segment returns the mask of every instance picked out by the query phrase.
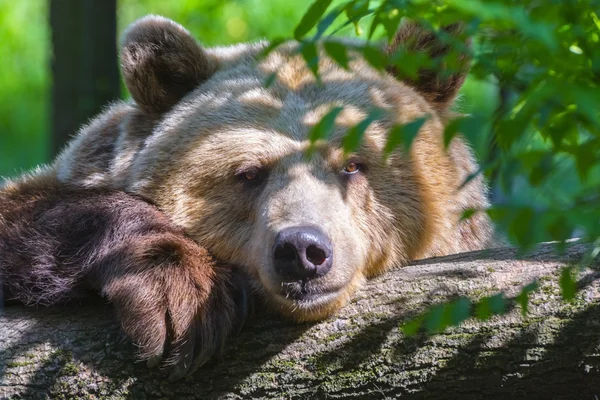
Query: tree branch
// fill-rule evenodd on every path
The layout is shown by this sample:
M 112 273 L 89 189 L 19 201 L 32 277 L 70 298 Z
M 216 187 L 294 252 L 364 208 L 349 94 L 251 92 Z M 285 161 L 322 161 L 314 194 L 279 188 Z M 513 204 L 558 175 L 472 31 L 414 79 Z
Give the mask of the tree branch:
M 0 398 L 109 398 L 113 399 L 188 398 L 192 399 L 289 398 L 434 398 L 570 398 L 592 399 L 600 394 L 600 271 L 589 269 L 580 277 L 581 291 L 572 303 L 563 303 L 557 280 L 562 266 L 579 260 L 586 248 L 585 244 L 573 243 L 562 258 L 555 256 L 551 245 L 542 245 L 528 257 L 518 260 L 514 249 L 499 249 L 420 261 L 406 268 L 398 269 L 368 283 L 337 316 L 318 324 L 294 325 L 269 315 L 257 316 L 225 351 L 221 360 L 204 367 L 183 382 L 167 383 L 165 371 L 151 370 L 132 360 L 133 348 L 122 338 L 109 306 L 72 306 L 68 309 L 27 309 L 9 306 L 0 317 Z M 485 322 L 470 321 L 432 337 L 404 338 L 399 329 L 402 323 L 430 306 L 458 295 L 465 295 L 475 299 L 504 289 L 510 297 L 535 278 L 540 279 L 540 290 L 532 296 L 528 318 L 522 318 L 519 308 Z

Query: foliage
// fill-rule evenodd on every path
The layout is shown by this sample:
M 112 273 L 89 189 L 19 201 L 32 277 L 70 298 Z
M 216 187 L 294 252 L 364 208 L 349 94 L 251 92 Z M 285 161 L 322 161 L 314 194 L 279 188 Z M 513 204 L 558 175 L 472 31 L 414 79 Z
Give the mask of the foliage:
M 18 174 L 18 169 L 25 170 L 47 160 L 46 154 L 49 143 L 47 135 L 48 127 L 49 67 L 49 34 L 46 19 L 47 8 L 45 1 L 38 0 L 22 1 L 0 0 L 0 43 L 2 56 L 0 62 L 0 176 L 7 174 Z
M 477 146 L 492 148 L 492 151 L 480 151 L 481 171 L 506 195 L 506 201 L 494 204 L 487 212 L 502 231 L 525 253 L 538 242 L 552 240 L 562 245 L 575 234 L 596 244 L 581 267 L 588 265 L 599 251 L 600 219 L 600 0 L 525 0 L 518 2 L 507 0 L 350 0 L 331 7 L 331 0 L 315 0 L 294 31 L 294 37 L 302 42 L 301 48 L 313 48 L 316 41 L 322 41 L 327 54 L 341 66 L 347 68 L 350 45 L 329 44 L 337 29 L 332 27 L 337 20 L 342 26 L 355 25 L 358 35 L 366 29 L 368 38 L 382 36 L 390 41 L 404 18 L 415 20 L 435 31 L 439 37 L 452 45 L 453 50 L 444 61 L 445 68 L 456 66 L 456 53 L 468 51 L 462 42 L 447 37 L 441 27 L 462 21 L 468 34 L 476 36 L 471 73 L 480 80 L 492 80 L 498 84 L 500 100 L 493 114 L 485 115 L 476 111 L 449 124 L 445 133 L 446 144 L 457 134 L 461 134 Z M 467 298 L 436 306 L 404 326 L 405 333 L 413 333 L 422 328 L 432 332 L 457 324 L 469 316 L 485 319 L 511 309 L 501 293 L 473 304 Z M 401 51 L 387 56 L 380 45 L 368 44 L 353 47 L 378 71 L 392 64 L 406 77 L 414 77 L 418 69 L 441 66 L 423 54 Z M 398 127 L 389 133 L 388 150 L 401 145 L 408 148 L 423 121 L 415 121 L 399 131 L 405 139 L 398 140 Z M 575 268 L 564 269 L 559 281 L 565 300 L 572 300 L 576 294 Z M 528 293 L 537 287 L 532 282 L 513 300 L 526 312 Z M 317 76 L 316 52 L 302 54 Z M 348 138 L 367 128 L 360 124 L 348 131 Z M 463 217 L 467 218 L 478 210 L 468 210 Z M 354 147 L 361 135 L 351 141 Z

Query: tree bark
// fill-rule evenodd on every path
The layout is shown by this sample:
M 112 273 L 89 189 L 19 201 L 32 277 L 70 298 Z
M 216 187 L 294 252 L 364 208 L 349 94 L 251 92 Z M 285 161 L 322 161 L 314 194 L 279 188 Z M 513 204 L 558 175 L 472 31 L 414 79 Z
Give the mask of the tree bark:
M 600 273 L 596 265 L 581 274 L 578 283 L 581 289 L 574 301 L 567 303 L 561 300 L 558 278 L 564 265 L 578 261 L 587 247 L 580 243 L 572 243 L 562 257 L 555 256 L 551 245 L 541 245 L 528 256 L 519 258 L 513 249 L 506 248 L 419 261 L 410 266 L 392 271 L 368 283 L 338 315 L 320 323 L 295 325 L 272 315 L 258 315 L 226 349 L 220 360 L 202 368 L 191 377 L 177 383 L 168 383 L 165 371 L 147 369 L 144 364 L 132 362 L 133 348 L 121 335 L 108 306 L 72 306 L 68 309 L 29 309 L 8 306 L 0 317 L 0 398 L 14 398 L 193 399 L 225 398 L 298 399 L 350 398 L 355 399 L 425 398 L 438 399 L 485 399 L 531 398 L 597 399 L 600 395 Z M 483 322 L 472 320 L 433 336 L 404 337 L 399 328 L 402 323 L 431 306 L 458 295 L 474 299 L 503 290 L 509 296 L 514 296 L 522 286 L 537 278 L 541 287 L 531 298 L 528 317 L 523 318 L 518 306 L 506 315 Z
M 53 82 L 52 87 L 52 158 L 58 153 L 73 134 L 92 117 L 97 114 L 110 102 L 119 98 L 120 90 L 117 50 L 116 0 L 50 0 L 50 23 L 52 31 L 52 44 L 53 48 L 52 67 Z

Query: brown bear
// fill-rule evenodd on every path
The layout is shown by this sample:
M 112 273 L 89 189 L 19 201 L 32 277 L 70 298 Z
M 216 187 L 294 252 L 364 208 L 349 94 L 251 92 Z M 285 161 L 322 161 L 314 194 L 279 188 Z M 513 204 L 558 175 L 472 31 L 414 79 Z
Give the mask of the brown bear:
M 143 348 L 145 357 L 157 358 L 177 347 L 173 360 L 180 375 L 201 364 L 216 349 L 217 338 L 227 337 L 246 315 L 248 284 L 279 313 L 300 321 L 324 318 L 343 306 L 364 279 L 419 258 L 479 249 L 489 244 L 493 229 L 485 212 L 461 220 L 464 210 L 487 208 L 487 187 L 481 177 L 460 185 L 478 169 L 469 146 L 458 136 L 446 150 L 443 144 L 444 127 L 451 115 L 450 109 L 467 71 L 450 73 L 421 70 L 415 79 L 401 81 L 392 66 L 384 74 L 372 68 L 358 53 L 351 53 L 350 67 L 344 70 L 322 53 L 318 64 L 321 81 L 317 81 L 297 50 L 298 42 L 285 43 L 263 57 L 267 42 L 212 48 L 201 47 L 183 27 L 165 18 L 150 15 L 134 23 L 124 35 L 121 57 L 123 75 L 133 101 L 114 104 L 82 130 L 52 165 L 4 188 L 0 210 L 0 255 L 32 238 L 17 221 L 29 220 L 52 228 L 35 228 L 71 255 L 83 254 L 85 258 L 44 261 L 53 267 L 39 267 L 33 245 L 34 258 L 0 258 L 8 292 L 33 303 L 61 276 L 56 296 L 69 298 L 79 282 L 106 295 L 115 303 L 126 332 Z M 412 23 L 404 24 L 387 50 L 423 51 L 437 58 L 450 50 L 436 35 Z M 408 151 L 399 149 L 384 158 L 387 133 L 394 124 L 410 122 L 424 116 L 428 117 Z M 375 108 L 384 113 L 367 128 L 358 150 L 346 155 L 341 146 L 343 135 Z M 310 129 L 334 107 L 342 107 L 330 137 L 310 147 Z M 460 26 L 450 26 L 447 33 L 460 36 Z M 265 83 L 273 73 L 276 79 L 267 87 Z M 245 280 L 232 265 L 249 276 Z M 205 250 L 220 262 L 211 261 Z

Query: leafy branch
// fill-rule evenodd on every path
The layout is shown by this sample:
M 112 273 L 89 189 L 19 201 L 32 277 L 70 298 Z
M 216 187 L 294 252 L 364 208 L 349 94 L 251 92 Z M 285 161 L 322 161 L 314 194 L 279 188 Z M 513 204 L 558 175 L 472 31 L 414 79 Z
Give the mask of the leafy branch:
M 354 52 L 360 54 L 372 67 L 382 72 L 391 67 L 402 77 L 413 79 L 422 69 L 434 69 L 440 73 L 451 73 L 460 68 L 457 55 L 467 52 L 472 59 L 471 74 L 476 79 L 494 81 L 502 97 L 496 112 L 491 115 L 476 113 L 462 115 L 447 124 L 443 140 L 446 147 L 457 134 L 490 150 L 479 155 L 482 173 L 492 180 L 491 184 L 506 194 L 507 202 L 495 204 L 486 211 L 499 229 L 525 253 L 541 241 L 556 240 L 559 251 L 574 234 L 595 244 L 577 267 L 565 268 L 559 282 L 565 301 L 574 298 L 577 290 L 574 275 L 591 264 L 600 252 L 600 81 L 600 0 L 565 0 L 552 2 L 491 0 L 351 0 L 337 4 L 331 0 L 315 0 L 294 31 L 294 38 L 300 42 L 299 50 L 311 71 L 319 79 L 319 48 L 342 68 L 348 69 Z M 484 319 L 511 309 L 517 303 L 526 314 L 528 294 L 538 287 L 533 281 L 514 298 L 508 299 L 499 293 L 475 303 L 465 298 L 435 306 L 403 327 L 406 333 L 415 333 L 421 328 L 434 332 L 473 317 Z M 423 52 L 401 49 L 389 54 L 372 39 L 383 39 L 391 43 L 404 18 L 416 21 L 433 32 L 453 49 L 442 59 L 433 59 Z M 408 149 L 425 120 L 416 120 L 404 125 L 396 125 L 389 131 L 385 157 L 398 148 Z M 368 126 L 379 118 L 377 112 L 372 112 L 357 125 L 348 129 L 343 144 L 345 152 L 357 148 Z M 335 126 L 335 117 L 342 111 L 338 106 L 313 127 L 310 136 L 311 143 L 326 139 Z M 458 22 L 463 23 L 465 34 L 474 37 L 472 52 L 441 28 Z M 368 40 L 362 45 L 340 41 L 335 36 L 348 26 L 353 26 L 355 35 L 366 35 Z M 524 189 L 535 196 L 518 196 Z M 334 23 L 341 19 L 341 25 L 334 27 Z M 533 197 L 543 201 L 534 204 Z

